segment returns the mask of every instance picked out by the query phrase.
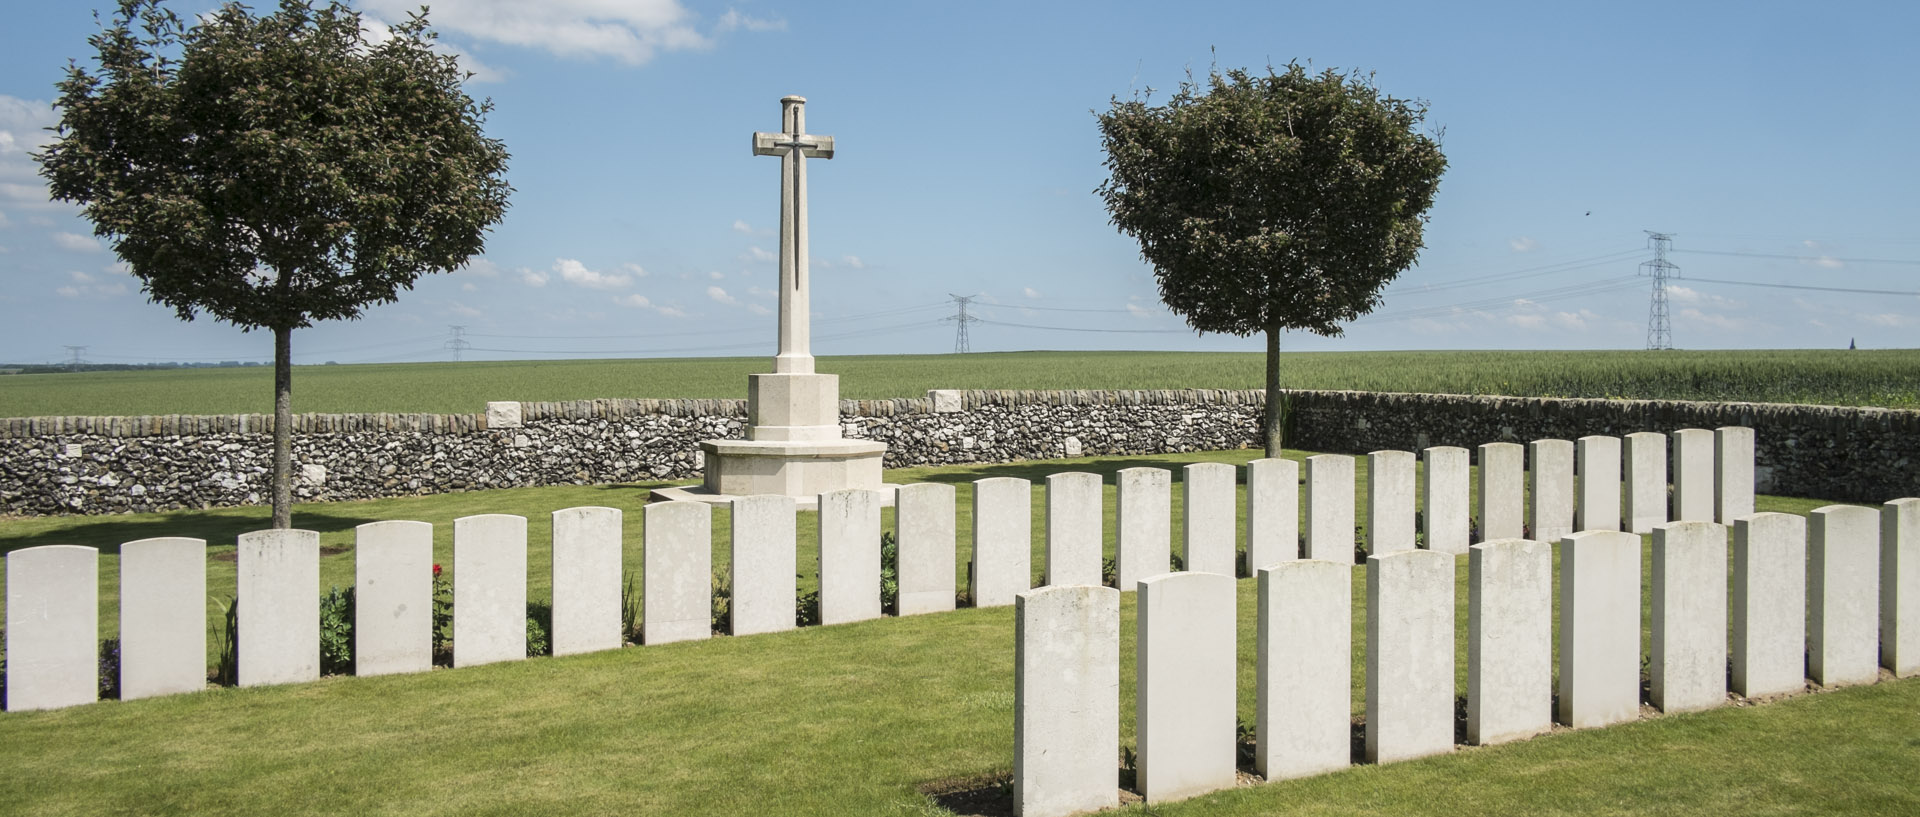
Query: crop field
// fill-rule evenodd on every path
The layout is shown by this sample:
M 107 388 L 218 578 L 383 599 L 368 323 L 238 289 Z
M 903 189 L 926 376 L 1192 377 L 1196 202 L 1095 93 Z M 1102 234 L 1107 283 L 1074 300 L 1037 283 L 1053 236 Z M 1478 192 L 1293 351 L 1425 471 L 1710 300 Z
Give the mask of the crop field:
M 1532 396 L 1773 402 L 1920 408 L 1920 350 L 1746 350 L 1740 351 L 1453 351 L 1284 353 L 1281 377 L 1286 388 Z M 304 366 L 294 372 L 294 411 L 305 413 L 400 412 L 469 413 L 482 411 L 487 400 L 557 401 L 600 398 L 745 398 L 748 374 L 769 369 L 767 357 L 608 360 L 443 362 L 435 363 Z M 929 389 L 1250 389 L 1264 386 L 1263 355 L 1254 353 L 1116 352 L 1020 352 L 820 358 L 820 371 L 841 375 L 841 397 L 855 399 L 919 396 Z M 18 375 L 0 377 L 0 417 L 64 415 L 217 414 L 271 412 L 272 372 L 266 367 Z

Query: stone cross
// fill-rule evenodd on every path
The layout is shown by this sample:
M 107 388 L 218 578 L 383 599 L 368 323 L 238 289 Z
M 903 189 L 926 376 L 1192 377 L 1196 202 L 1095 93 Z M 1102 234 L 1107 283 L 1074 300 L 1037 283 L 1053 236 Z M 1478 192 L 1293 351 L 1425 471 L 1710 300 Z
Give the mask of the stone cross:
M 814 360 L 810 352 L 806 175 L 804 160 L 808 158 L 832 159 L 834 152 L 833 137 L 810 135 L 805 132 L 804 109 L 805 99 L 799 95 L 782 98 L 783 133 L 754 132 L 752 141 L 754 156 L 781 156 L 781 176 L 778 351 L 775 361 L 775 373 L 814 373 Z

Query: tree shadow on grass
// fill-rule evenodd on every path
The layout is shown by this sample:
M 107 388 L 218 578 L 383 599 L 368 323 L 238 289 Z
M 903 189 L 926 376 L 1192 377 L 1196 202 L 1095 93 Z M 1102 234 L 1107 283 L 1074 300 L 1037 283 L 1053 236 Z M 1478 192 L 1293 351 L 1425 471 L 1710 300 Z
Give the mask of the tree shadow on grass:
M 96 548 L 103 554 L 117 555 L 124 543 L 158 537 L 187 537 L 205 540 L 210 547 L 233 546 L 241 534 L 270 528 L 270 509 L 263 507 L 221 509 L 215 512 L 192 511 L 176 514 L 94 517 L 86 522 L 43 533 L 0 539 L 0 553 L 44 545 L 78 545 Z M 311 530 L 324 534 L 348 531 L 359 525 L 383 520 L 331 511 L 326 504 L 296 509 L 292 523 L 296 529 Z M 179 518 L 190 513 L 193 518 Z

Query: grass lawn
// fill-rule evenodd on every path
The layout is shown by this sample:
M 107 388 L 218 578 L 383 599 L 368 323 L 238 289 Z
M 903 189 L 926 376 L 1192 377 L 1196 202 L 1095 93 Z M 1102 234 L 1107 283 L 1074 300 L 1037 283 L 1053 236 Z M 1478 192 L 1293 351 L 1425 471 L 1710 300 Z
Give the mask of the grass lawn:
M 988 780 L 1011 772 L 1013 720 L 1012 607 L 940 614 L 382 678 L 337 677 L 286 687 L 213 690 L 189 695 L 0 717 L 0 813 L 47 815 L 247 813 L 508 814 L 592 813 L 697 814 L 942 814 L 917 788 L 941 780 Z M 1920 765 L 1920 684 L 1911 679 L 1764 704 L 1544 736 L 1522 743 L 1225 792 L 1154 809 L 1157 814 L 1850 814 L 1920 814 L 1920 790 L 1905 779 Z M 450 565 L 451 520 L 475 512 L 516 512 L 530 518 L 530 598 L 548 595 L 549 511 L 584 503 L 627 508 L 627 564 L 639 569 L 639 489 L 613 486 L 524 489 L 296 507 L 296 525 L 322 530 L 324 545 L 348 544 L 354 523 L 399 517 L 435 523 L 437 560 Z M 237 533 L 263 526 L 264 508 L 126 516 L 0 520 L 0 549 L 71 542 L 102 547 L 103 636 L 117 626 L 107 592 L 117 572 L 116 543 L 157 535 L 198 535 L 227 550 Z M 953 481 L 966 508 L 972 479 L 1086 470 L 1110 474 L 1122 467 L 1252 459 L 1254 451 L 895 471 L 889 481 Z M 1240 581 L 1240 714 L 1253 717 L 1254 581 Z M 1133 593 L 1122 599 L 1122 743 L 1133 739 Z M 321 586 L 351 582 L 351 551 L 324 557 Z M 210 559 L 210 593 L 231 594 L 233 563 Z M 1761 497 L 1759 509 L 1804 513 L 1820 501 Z M 1465 556 L 1457 567 L 1456 616 L 1465 639 Z M 1354 712 L 1362 712 L 1364 651 L 1355 651 Z M 810 517 L 801 521 L 803 571 L 816 550 Z M 726 525 L 716 516 L 716 568 L 725 565 Z M 1035 487 L 1035 541 L 1044 538 L 1042 490 Z M 1464 693 L 1465 640 L 1456 657 L 1457 691 Z M 1356 602 L 1364 605 L 1365 568 L 1355 567 Z M 1364 645 L 1364 609 L 1355 610 L 1356 647 Z M 968 514 L 962 511 L 960 562 L 965 563 Z

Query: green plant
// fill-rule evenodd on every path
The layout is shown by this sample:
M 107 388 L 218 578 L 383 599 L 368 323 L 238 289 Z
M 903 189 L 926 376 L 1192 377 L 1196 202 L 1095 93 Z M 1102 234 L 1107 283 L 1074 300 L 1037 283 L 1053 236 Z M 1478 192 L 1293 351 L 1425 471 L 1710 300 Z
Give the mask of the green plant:
M 1102 582 L 1103 586 L 1114 587 L 1118 588 L 1117 565 L 1115 558 L 1107 558 L 1103 560 L 1102 569 Z
M 215 635 L 215 641 L 218 645 L 213 682 L 224 685 L 237 685 L 237 675 L 238 631 L 239 627 L 237 597 L 215 600 L 220 613 L 221 628 Z
M 347 675 L 353 673 L 354 660 L 355 590 L 351 587 L 343 589 L 333 585 L 327 594 L 321 597 L 319 603 L 320 651 L 320 672 L 324 675 Z
M 881 566 L 880 591 L 883 613 L 889 615 L 898 615 L 898 596 L 899 592 L 898 569 L 899 564 L 897 539 L 892 531 L 883 532 L 881 543 Z
M 796 597 L 796 626 L 803 627 L 816 625 L 820 624 L 820 603 L 818 589 L 798 593 Z
M 728 634 L 730 630 L 730 604 L 731 598 L 730 579 L 714 577 L 711 595 L 711 631 L 716 634 Z
M 107 638 L 99 643 L 97 668 L 98 676 L 98 695 L 100 699 L 107 700 L 118 699 L 120 694 L 120 638 Z
M 550 634 L 552 623 L 552 608 L 550 603 L 528 601 L 526 608 L 526 656 L 531 657 L 546 656 L 551 654 Z
M 436 563 L 433 567 L 432 590 L 433 594 L 432 613 L 432 652 L 434 664 L 444 666 L 452 666 L 453 614 L 453 591 L 451 577 L 443 573 L 442 566 Z
M 635 644 L 640 642 L 643 609 L 640 589 L 636 583 L 637 577 L 630 571 L 625 571 L 624 585 L 622 595 L 622 638 L 626 643 Z

